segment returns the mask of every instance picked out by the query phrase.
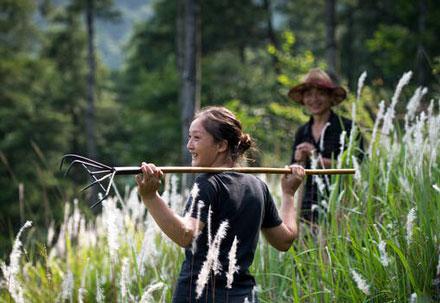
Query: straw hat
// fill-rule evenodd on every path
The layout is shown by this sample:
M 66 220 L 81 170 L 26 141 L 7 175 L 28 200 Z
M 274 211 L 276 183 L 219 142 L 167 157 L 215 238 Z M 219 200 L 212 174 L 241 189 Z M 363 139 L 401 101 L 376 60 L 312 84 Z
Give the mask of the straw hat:
M 297 102 L 303 105 L 303 93 L 311 88 L 319 88 L 324 89 L 328 91 L 331 97 L 332 105 L 336 105 L 343 101 L 346 98 L 347 94 L 346 90 L 342 87 L 335 84 L 331 79 L 328 74 L 320 69 L 316 68 L 310 70 L 305 76 L 303 82 L 291 88 L 288 93 L 288 97 Z

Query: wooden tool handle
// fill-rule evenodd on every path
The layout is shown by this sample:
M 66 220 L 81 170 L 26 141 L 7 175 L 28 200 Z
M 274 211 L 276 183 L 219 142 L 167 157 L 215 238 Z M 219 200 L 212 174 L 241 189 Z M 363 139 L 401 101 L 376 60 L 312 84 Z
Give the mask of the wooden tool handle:
M 193 167 L 171 166 L 166 166 L 164 167 L 158 167 L 165 173 L 208 173 L 231 172 L 247 173 L 276 174 L 288 174 L 291 170 L 288 168 L 257 167 Z M 323 175 L 346 174 L 354 174 L 356 170 L 352 169 L 305 169 L 306 175 Z M 120 175 L 136 174 L 141 172 L 140 167 L 115 167 L 116 173 Z

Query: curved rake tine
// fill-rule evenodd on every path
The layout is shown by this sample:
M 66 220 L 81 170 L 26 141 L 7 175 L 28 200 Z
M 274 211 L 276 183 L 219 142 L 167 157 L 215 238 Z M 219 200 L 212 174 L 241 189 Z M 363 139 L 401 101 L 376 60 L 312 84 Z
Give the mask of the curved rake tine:
M 109 173 L 113 172 L 107 169 L 105 170 L 95 171 L 91 171 L 90 174 L 92 175 L 96 175 L 104 173 Z
M 82 166 L 83 166 L 85 170 L 86 169 L 89 174 L 90 177 L 92 178 L 93 182 L 91 185 L 86 187 L 87 188 L 95 184 L 96 181 L 98 181 L 98 182 L 97 182 L 103 191 L 105 191 L 105 189 L 103 185 L 102 185 L 100 181 L 99 182 L 98 180 L 97 177 L 92 174 L 91 173 L 88 169 L 85 164 L 82 164 Z
M 89 166 L 96 168 L 102 169 L 102 167 L 97 166 L 97 165 L 85 162 L 82 160 L 75 160 L 71 162 L 71 163 L 68 167 L 64 175 L 66 176 L 70 171 L 73 166 L 77 163 L 83 164 L 82 165 L 90 175 L 92 171 L 88 169 L 88 165 Z
M 114 171 L 111 175 L 107 189 L 105 192 L 104 196 L 98 201 L 94 203 L 91 207 L 91 209 L 92 209 L 98 205 L 109 196 L 110 191 L 112 183 L 113 183 L 114 176 L 116 175 L 116 171 Z
M 95 185 L 95 184 L 99 184 L 104 191 L 106 189 L 102 186 L 101 182 L 106 179 L 110 177 L 113 174 L 111 173 L 110 173 L 104 176 L 99 179 L 95 179 L 93 182 L 81 189 L 81 191 L 83 191 Z M 92 177 L 94 177 L 93 175 Z
M 100 168 L 104 168 L 108 169 L 113 170 L 113 168 L 104 164 L 88 158 L 86 157 L 75 154 L 67 154 L 62 157 L 64 158 L 72 158 L 81 160 L 89 164 L 93 164 Z

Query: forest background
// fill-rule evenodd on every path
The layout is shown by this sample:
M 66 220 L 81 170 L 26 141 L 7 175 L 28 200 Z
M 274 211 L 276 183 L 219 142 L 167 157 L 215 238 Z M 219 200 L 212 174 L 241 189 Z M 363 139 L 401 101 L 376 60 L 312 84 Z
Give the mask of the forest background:
M 185 102 L 191 101 L 195 107 L 217 104 L 225 105 L 238 114 L 246 130 L 256 138 L 258 149 L 251 165 L 282 166 L 290 161 L 290 150 L 295 129 L 307 120 L 306 112 L 286 98 L 287 91 L 309 68 L 318 66 L 326 69 L 343 85 L 349 89 L 351 99 L 355 98 L 358 77 L 366 70 L 368 77 L 359 109 L 361 132 L 368 140 L 378 108 L 378 100 L 384 99 L 388 104 L 394 87 L 403 73 L 409 70 L 414 71 L 412 86 L 425 86 L 431 88 L 420 106 L 426 109 L 431 98 L 438 99 L 440 56 L 440 2 L 432 0 L 413 1 L 407 0 L 364 1 L 348 0 L 283 0 L 161 1 L 92 1 L 7 0 L 1 2 L 0 91 L 0 239 L 0 259 L 6 258 L 18 229 L 27 220 L 32 220 L 37 229 L 32 240 L 44 239 L 51 222 L 62 223 L 64 203 L 78 196 L 78 186 L 87 181 L 84 175 L 74 171 L 70 179 L 64 179 L 58 168 L 62 155 L 71 152 L 89 156 L 111 165 L 136 165 L 145 160 L 163 165 L 179 165 L 187 163 L 183 147 L 185 143 Z M 190 30 L 193 34 L 193 53 L 188 54 L 193 63 L 191 73 L 185 73 L 185 40 Z M 193 28 L 186 24 L 187 6 L 194 5 Z M 348 102 L 337 110 L 350 117 L 350 106 Z M 120 184 L 134 186 L 132 178 L 118 180 Z M 193 85 L 188 91 L 187 80 Z

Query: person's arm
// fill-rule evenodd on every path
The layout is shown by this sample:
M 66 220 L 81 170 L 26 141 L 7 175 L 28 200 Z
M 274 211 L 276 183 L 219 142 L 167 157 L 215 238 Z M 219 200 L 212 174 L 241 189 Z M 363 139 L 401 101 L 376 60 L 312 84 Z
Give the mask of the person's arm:
M 297 207 L 295 207 L 294 198 L 295 193 L 301 184 L 305 174 L 304 168 L 298 165 L 291 165 L 292 174 L 282 176 L 282 204 L 280 210 L 280 214 L 282 221 L 280 225 L 270 228 L 263 228 L 262 231 L 266 239 L 272 246 L 281 251 L 287 251 L 298 236 L 297 211 Z
M 198 230 L 202 230 L 204 227 L 204 223 L 192 217 L 182 217 L 178 215 L 171 209 L 168 206 L 158 193 L 157 191 L 160 185 L 160 179 L 164 173 L 153 164 L 142 163 L 142 176 L 139 175 L 135 178 L 138 185 L 138 192 L 150 214 L 161 229 L 170 239 L 182 247 L 188 247 L 191 243 Z

